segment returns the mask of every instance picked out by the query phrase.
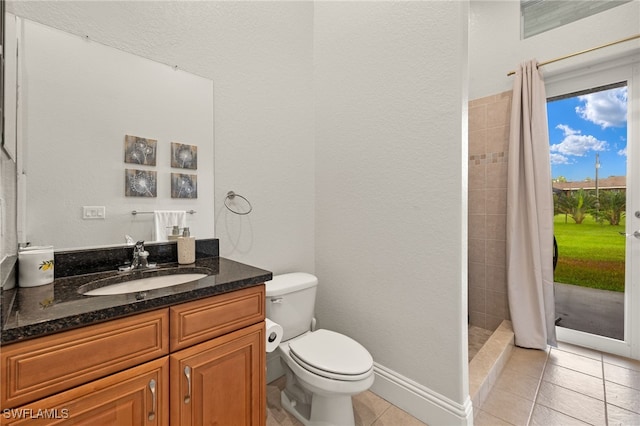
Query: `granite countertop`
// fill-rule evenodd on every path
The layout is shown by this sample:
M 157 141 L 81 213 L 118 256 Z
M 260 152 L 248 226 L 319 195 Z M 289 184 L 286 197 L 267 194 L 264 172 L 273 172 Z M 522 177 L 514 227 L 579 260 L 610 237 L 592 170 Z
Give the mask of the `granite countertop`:
M 149 270 L 144 272 L 162 275 L 164 269 L 174 267 L 183 268 L 187 273 L 195 267 L 199 271 L 206 270 L 210 275 L 199 280 L 164 288 L 135 293 L 107 296 L 86 296 L 79 293 L 78 289 L 96 280 L 124 275 L 115 271 L 95 273 L 58 278 L 51 284 L 35 287 L 14 288 L 2 291 L 3 305 L 8 307 L 2 328 L 0 346 L 61 331 L 177 304 L 253 286 L 272 279 L 271 272 L 224 258 L 214 257 L 198 259 L 194 265 L 181 265 L 170 263 L 158 265 L 157 271 Z

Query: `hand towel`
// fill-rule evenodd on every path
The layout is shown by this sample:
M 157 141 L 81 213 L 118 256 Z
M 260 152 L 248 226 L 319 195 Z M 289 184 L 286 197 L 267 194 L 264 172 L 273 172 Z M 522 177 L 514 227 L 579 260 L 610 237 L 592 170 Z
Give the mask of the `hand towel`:
M 186 211 L 154 211 L 154 233 L 153 237 L 154 241 L 168 241 L 167 237 L 169 232 L 174 225 L 182 228 L 186 227 Z

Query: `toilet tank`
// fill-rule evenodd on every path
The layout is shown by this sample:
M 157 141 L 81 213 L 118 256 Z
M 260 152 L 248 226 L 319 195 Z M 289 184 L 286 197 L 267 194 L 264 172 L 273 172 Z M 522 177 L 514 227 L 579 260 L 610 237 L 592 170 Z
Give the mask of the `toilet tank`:
M 272 280 L 266 282 L 266 317 L 279 324 L 283 327 L 283 335 L 282 342 L 302 334 L 310 330 L 313 317 L 316 292 L 318 281 L 315 276 L 307 273 L 298 272 L 274 276 Z

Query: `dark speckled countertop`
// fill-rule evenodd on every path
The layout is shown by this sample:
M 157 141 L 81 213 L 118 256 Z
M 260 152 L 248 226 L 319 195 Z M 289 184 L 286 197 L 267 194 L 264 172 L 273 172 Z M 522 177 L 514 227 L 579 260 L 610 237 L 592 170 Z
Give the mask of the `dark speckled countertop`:
M 95 280 L 124 275 L 115 271 L 102 272 L 56 278 L 55 282 L 44 286 L 16 288 L 2 292 L 3 304 L 6 310 L 2 327 L 1 346 L 18 341 L 42 336 L 53 333 L 177 304 L 257 285 L 271 279 L 273 274 L 268 271 L 220 257 L 199 258 L 194 265 L 179 265 L 175 263 L 159 264 L 156 271 L 149 270 L 144 273 L 162 274 L 169 268 L 205 268 L 211 275 L 198 280 L 174 286 L 141 292 L 108 296 L 86 296 L 79 293 L 79 288 Z

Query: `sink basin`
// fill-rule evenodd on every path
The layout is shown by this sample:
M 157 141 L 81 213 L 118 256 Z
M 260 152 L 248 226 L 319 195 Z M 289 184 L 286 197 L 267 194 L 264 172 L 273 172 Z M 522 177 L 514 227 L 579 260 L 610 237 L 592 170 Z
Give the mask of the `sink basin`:
M 112 284 L 104 283 L 106 284 L 97 288 L 93 285 L 89 288 L 86 286 L 81 287 L 78 292 L 87 296 L 107 296 L 117 294 L 133 293 L 167 287 L 199 280 L 209 275 L 195 272 L 189 273 L 175 273 L 167 275 L 158 275 L 134 279 L 128 281 L 116 282 Z

